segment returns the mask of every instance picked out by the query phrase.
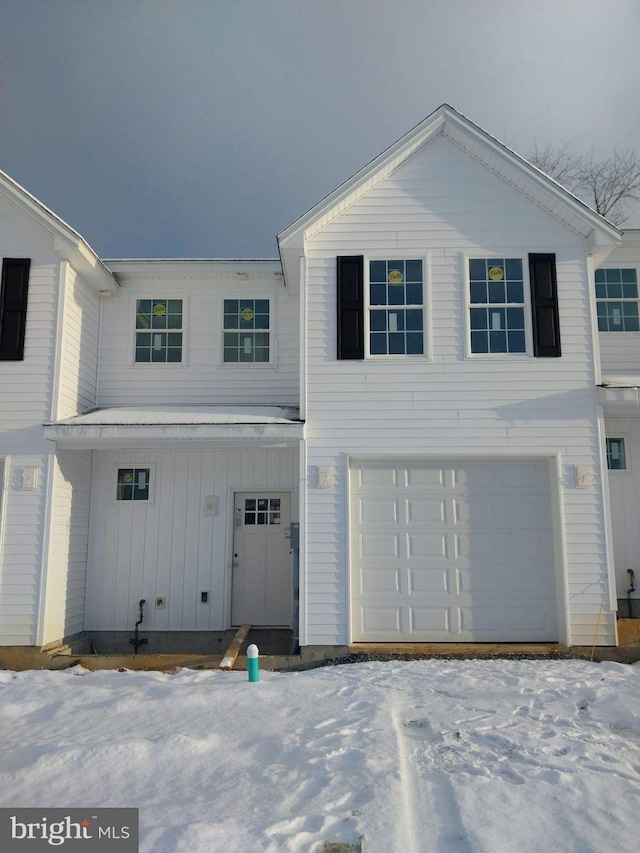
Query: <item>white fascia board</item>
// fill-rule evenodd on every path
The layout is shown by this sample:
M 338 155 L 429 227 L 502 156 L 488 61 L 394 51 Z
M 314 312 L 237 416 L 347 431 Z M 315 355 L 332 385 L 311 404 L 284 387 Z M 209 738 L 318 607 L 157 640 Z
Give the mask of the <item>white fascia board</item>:
M 297 250 L 297 258 L 302 255 L 304 238 L 325 225 L 332 218 L 370 190 L 435 137 L 442 134 L 463 147 L 460 140 L 465 137 L 496 155 L 518 174 L 549 196 L 551 207 L 557 207 L 559 219 L 562 210 L 584 222 L 583 237 L 595 232 L 593 239 L 597 245 L 618 245 L 621 238 L 620 230 L 590 208 L 577 197 L 524 158 L 510 149 L 449 105 L 444 104 L 400 139 L 281 232 L 277 238 L 281 257 L 288 248 Z M 294 275 L 297 261 L 289 267 Z
M 54 238 L 54 249 L 63 261 L 68 261 L 75 271 L 81 276 L 101 295 L 116 295 L 119 290 L 119 285 L 115 278 L 112 274 L 93 253 L 82 240 L 74 242 L 65 237 L 59 235 Z
M 267 272 L 277 277 L 282 277 L 281 261 L 277 258 L 256 259 L 252 258 L 225 259 L 207 258 L 135 258 L 127 259 L 105 259 L 104 263 L 111 273 L 116 275 L 133 277 L 142 274 L 174 272 L 178 274 L 188 269 L 190 275 L 197 273 L 207 274 L 214 271 L 219 272 L 223 271 L 231 276 L 235 274 L 249 277 Z
M 631 247 L 640 247 L 640 228 L 633 228 L 631 229 L 624 229 L 622 232 L 622 248 Z
M 277 236 L 278 245 L 282 249 L 292 245 L 301 246 L 304 234 L 318 221 L 335 209 L 352 203 L 358 196 L 357 190 L 374 178 L 372 186 L 367 188 L 368 191 L 430 140 L 442 132 L 448 108 L 442 106 L 393 144 L 297 219 Z
M 95 252 L 80 234 L 50 209 L 8 175 L 0 170 L 0 187 L 10 202 L 54 237 L 54 248 L 64 260 L 69 260 L 80 273 L 85 275 L 98 290 L 111 289 L 116 292 L 118 286 L 113 277 Z
M 472 140 L 500 158 L 520 176 L 544 192 L 550 199 L 552 206 L 557 206 L 559 213 L 563 209 L 584 222 L 585 226 L 582 234 L 601 245 L 618 245 L 621 239 L 621 233 L 618 228 L 592 209 L 578 197 L 525 158 L 505 145 L 480 127 L 457 112 L 449 115 L 444 131 L 445 136 L 462 147 L 462 139 Z
M 63 446 L 72 447 L 81 443 L 85 446 L 95 448 L 103 448 L 129 442 L 160 441 L 166 442 L 211 441 L 254 442 L 266 441 L 270 443 L 274 440 L 287 443 L 296 444 L 303 437 L 304 425 L 300 424 L 244 424 L 222 425 L 201 424 L 183 425 L 78 425 L 48 424 L 44 426 L 43 434 L 45 438 Z
M 606 386 L 597 386 L 597 395 L 598 403 L 604 407 L 605 415 L 615 416 L 632 415 L 636 415 L 640 414 L 640 376 L 636 380 L 639 384 L 635 386 L 628 385 L 624 387 Z M 629 381 L 633 381 L 630 377 Z

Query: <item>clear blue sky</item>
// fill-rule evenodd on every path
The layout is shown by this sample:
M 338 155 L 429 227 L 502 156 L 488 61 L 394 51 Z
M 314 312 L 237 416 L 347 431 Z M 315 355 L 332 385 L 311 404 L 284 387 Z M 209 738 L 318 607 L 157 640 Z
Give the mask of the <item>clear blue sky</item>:
M 608 152 L 640 145 L 640 2 L 636 0 L 2 0 L 0 7 L 0 166 L 83 234 L 102 257 L 204 256 L 209 257 L 276 256 L 275 234 L 445 101 L 524 155 L 536 144 L 572 142 L 577 151 Z

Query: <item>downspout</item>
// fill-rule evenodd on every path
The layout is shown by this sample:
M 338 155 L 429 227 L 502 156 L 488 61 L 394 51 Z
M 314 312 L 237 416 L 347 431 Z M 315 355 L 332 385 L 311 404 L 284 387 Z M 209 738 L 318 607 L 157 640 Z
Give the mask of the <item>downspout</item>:
M 306 306 L 307 287 L 306 274 L 307 267 L 304 255 L 300 260 L 300 418 L 304 421 L 303 430 L 304 438 L 299 441 L 299 521 L 298 580 L 299 590 L 298 635 L 299 645 L 306 645 L 307 641 L 306 552 L 307 485 L 307 453 L 306 430 L 307 404 L 306 396 L 307 384 L 307 362 L 306 331 L 307 327 Z

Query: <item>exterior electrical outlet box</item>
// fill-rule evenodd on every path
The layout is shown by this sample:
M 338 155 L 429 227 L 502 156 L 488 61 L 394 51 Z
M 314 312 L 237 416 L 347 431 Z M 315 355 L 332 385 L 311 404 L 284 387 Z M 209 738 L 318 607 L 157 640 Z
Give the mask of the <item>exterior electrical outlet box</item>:
M 203 513 L 205 517 L 214 517 L 218 515 L 218 496 L 207 496 L 204 498 Z
M 155 604 L 156 608 L 164 608 L 166 605 L 166 598 L 161 596 L 155 598 Z
M 207 603 L 208 601 L 208 591 L 202 591 L 200 594 L 200 599 L 201 603 Z

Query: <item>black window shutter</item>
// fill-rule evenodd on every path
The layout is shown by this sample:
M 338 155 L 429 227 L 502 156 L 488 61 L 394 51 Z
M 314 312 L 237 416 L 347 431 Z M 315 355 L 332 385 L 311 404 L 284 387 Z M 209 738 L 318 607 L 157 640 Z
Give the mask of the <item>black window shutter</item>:
M 529 265 L 532 302 L 532 316 L 534 353 L 535 357 L 561 357 L 561 350 L 555 254 L 529 254 Z
M 4 258 L 2 265 L 2 273 L 0 289 L 0 360 L 22 360 L 24 356 L 24 346 L 27 306 L 27 297 L 30 263 L 30 259 L 16 259 Z
M 364 359 L 364 305 L 363 256 L 345 256 L 337 258 L 337 359 Z

